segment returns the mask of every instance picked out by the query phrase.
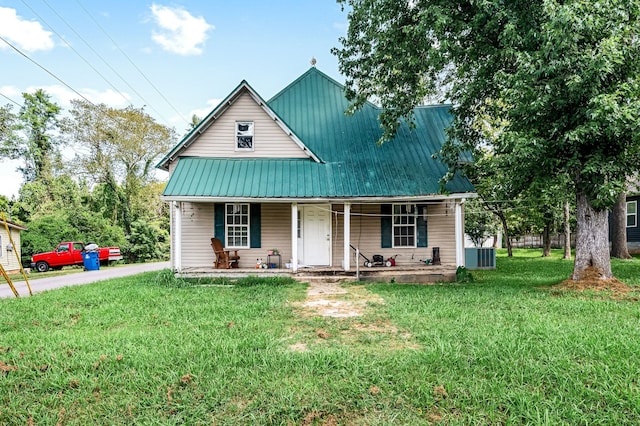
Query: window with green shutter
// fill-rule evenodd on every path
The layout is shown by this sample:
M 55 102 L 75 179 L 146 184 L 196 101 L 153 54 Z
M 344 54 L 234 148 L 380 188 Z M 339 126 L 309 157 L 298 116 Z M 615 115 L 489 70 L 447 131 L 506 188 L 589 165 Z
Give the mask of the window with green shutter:
M 404 204 L 385 204 L 381 205 L 381 248 L 405 248 L 428 247 L 427 228 L 427 205 Z
M 221 240 L 226 248 L 261 248 L 261 204 L 237 203 L 217 203 L 214 208 L 214 227 L 215 237 Z

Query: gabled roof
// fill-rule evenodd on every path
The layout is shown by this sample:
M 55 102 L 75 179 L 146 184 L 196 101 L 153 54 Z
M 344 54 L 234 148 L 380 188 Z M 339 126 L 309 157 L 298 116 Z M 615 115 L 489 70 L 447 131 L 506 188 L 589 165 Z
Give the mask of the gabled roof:
M 377 119 L 381 110 L 369 102 L 353 115 L 344 114 L 350 104 L 344 94 L 344 87 L 314 67 L 310 69 L 267 102 L 268 107 L 320 162 L 302 159 L 243 159 L 181 158 L 163 194 L 166 197 L 192 196 L 242 198 L 337 198 L 360 197 L 418 197 L 438 194 L 440 190 L 439 180 L 447 171 L 447 167 L 432 157 L 442 146 L 446 139 L 446 129 L 452 121 L 449 105 L 419 107 L 414 110 L 416 129 L 410 129 L 407 123 L 402 123 L 394 139 L 382 145 L 376 143 L 383 132 Z M 453 193 L 473 192 L 473 187 L 467 179 L 457 176 L 445 186 L 447 191 Z M 174 151 L 163 160 L 164 165 L 179 152 Z M 275 182 L 275 185 L 262 185 L 263 182 Z
M 254 100 L 282 129 L 293 141 L 315 161 L 320 162 L 320 160 L 312 153 L 307 148 L 291 129 L 289 129 L 277 115 L 248 83 L 245 79 L 222 101 L 196 126 L 166 155 L 159 162 L 156 167 L 166 171 L 169 171 L 169 163 L 174 160 L 196 140 L 203 133 L 244 93 L 248 93 Z
M 394 139 L 382 145 L 376 143 L 382 133 L 378 119 L 381 109 L 368 102 L 361 109 L 352 115 L 344 114 L 349 105 L 342 85 L 313 67 L 270 100 L 269 104 L 274 111 L 279 114 L 304 142 L 310 150 L 328 163 L 342 163 L 352 171 L 352 178 L 364 185 L 379 186 L 381 195 L 398 193 L 402 187 L 411 187 L 421 195 L 437 193 L 439 189 L 439 180 L 447 171 L 447 167 L 431 156 L 440 150 L 446 139 L 446 129 L 451 123 L 450 105 L 437 105 L 414 108 L 416 129 L 411 130 L 406 122 L 401 125 Z M 472 185 L 465 179 L 458 177 L 447 185 L 449 192 L 464 192 L 473 191 Z

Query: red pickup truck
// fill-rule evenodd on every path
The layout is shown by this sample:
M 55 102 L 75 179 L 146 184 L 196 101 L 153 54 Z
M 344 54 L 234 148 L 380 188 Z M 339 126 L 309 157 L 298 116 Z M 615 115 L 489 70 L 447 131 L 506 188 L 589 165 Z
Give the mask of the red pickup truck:
M 50 269 L 60 269 L 64 266 L 75 265 L 83 265 L 83 253 L 85 249 L 85 245 L 80 242 L 63 242 L 58 245 L 54 251 L 44 253 L 34 254 L 31 259 L 31 269 L 40 272 L 45 272 Z M 104 248 L 98 248 L 99 259 L 101 264 L 107 264 L 111 261 L 123 260 L 123 256 L 121 255 L 120 248 L 116 247 L 106 247 Z

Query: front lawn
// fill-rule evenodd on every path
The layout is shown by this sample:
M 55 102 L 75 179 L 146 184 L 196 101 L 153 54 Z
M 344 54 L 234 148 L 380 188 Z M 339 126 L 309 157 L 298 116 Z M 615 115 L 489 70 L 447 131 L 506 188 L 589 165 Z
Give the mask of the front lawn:
M 542 259 L 538 250 L 518 250 L 512 260 L 499 253 L 497 271 L 475 271 L 473 283 L 424 286 L 391 284 L 349 285 L 347 298 L 365 297 L 366 309 L 361 317 L 345 318 L 318 317 L 301 311 L 307 285 L 281 280 L 245 280 L 235 287 L 170 280 L 166 271 L 47 292 L 31 297 L 0 300 L 0 425 L 257 424 L 345 425 L 431 424 L 640 424 L 640 293 L 640 260 L 614 261 L 613 269 L 619 279 L 635 288 L 631 293 L 574 292 L 548 287 L 568 277 L 573 266 L 555 253 L 551 259 Z

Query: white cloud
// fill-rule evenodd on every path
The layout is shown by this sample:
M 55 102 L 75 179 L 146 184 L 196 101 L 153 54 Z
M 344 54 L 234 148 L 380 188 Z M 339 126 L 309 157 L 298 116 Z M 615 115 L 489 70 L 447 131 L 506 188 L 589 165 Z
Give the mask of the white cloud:
M 4 106 L 8 103 L 14 107 L 17 107 L 15 105 L 5 98 L 6 97 L 19 104 L 22 104 L 22 95 L 20 91 L 17 87 L 8 85 L 6 86 L 0 86 L 0 94 L 5 95 L 0 97 L 0 105 Z
M 18 16 L 15 9 L 10 8 L 0 7 L 0 35 L 11 42 L 19 49 L 29 52 L 40 50 L 48 50 L 53 49 L 54 45 L 51 32 L 44 30 L 40 23 L 36 21 L 30 21 Z M 0 43 L 0 49 L 11 49 L 6 43 Z
M 174 115 L 169 118 L 169 123 L 168 124 L 173 126 L 180 131 L 180 130 L 190 128 L 190 123 L 191 119 L 194 114 L 200 119 L 204 118 L 220 103 L 222 99 L 218 99 L 214 98 L 207 101 L 206 103 L 208 106 L 202 108 L 196 109 L 191 110 L 187 115 Z M 185 124 L 185 118 L 189 119 L 189 124 Z
M 1 159 L 0 162 L 0 182 L 3 182 L 0 186 L 0 195 L 4 195 L 10 199 L 13 197 L 18 197 L 18 193 L 23 181 L 22 176 L 16 169 L 23 164 L 18 160 Z
M 84 89 L 79 92 L 88 99 L 94 103 L 100 103 L 105 104 L 112 107 L 124 107 L 130 103 L 131 97 L 126 93 L 122 93 L 122 94 L 111 89 L 106 90 L 101 92 L 93 89 Z
M 344 21 L 342 22 L 334 22 L 333 24 L 333 28 L 342 32 L 346 33 L 348 29 L 348 22 Z
M 208 31 L 215 27 L 207 23 L 203 17 L 195 17 L 185 10 L 181 8 L 174 8 L 152 4 L 151 11 L 155 21 L 162 31 L 152 31 L 152 40 L 159 44 L 163 49 L 181 55 L 198 55 L 202 53 L 202 48 L 200 47 L 206 40 Z
M 37 89 L 41 89 L 51 96 L 51 100 L 63 108 L 67 108 L 71 105 L 70 101 L 74 99 L 82 99 L 78 94 L 66 87 L 61 85 L 37 86 L 33 86 L 27 87 L 23 92 L 14 86 L 6 85 L 8 86 L 0 86 L 0 93 L 10 98 L 14 101 L 23 104 L 23 100 L 22 92 L 30 93 L 34 93 Z M 126 107 L 130 103 L 131 97 L 127 92 L 121 94 L 111 89 L 100 91 L 94 89 L 86 88 L 77 91 L 87 99 L 96 104 L 104 104 L 116 108 Z M 7 102 L 0 102 L 1 106 Z
M 195 115 L 201 119 L 205 118 L 222 100 L 223 99 L 218 99 L 214 98 L 207 101 L 208 106 L 200 109 L 195 109 L 190 112 L 189 117 L 190 118 L 194 115 Z
M 118 93 L 110 89 L 104 91 L 100 91 L 93 89 L 81 89 L 77 91 L 93 103 L 102 103 L 115 108 L 127 106 L 130 96 L 125 93 L 126 100 Z M 43 90 L 50 95 L 53 101 L 63 108 L 69 108 L 73 99 L 82 99 L 78 94 L 64 86 L 58 85 L 31 87 L 26 89 L 26 93 L 32 93 L 39 89 Z

